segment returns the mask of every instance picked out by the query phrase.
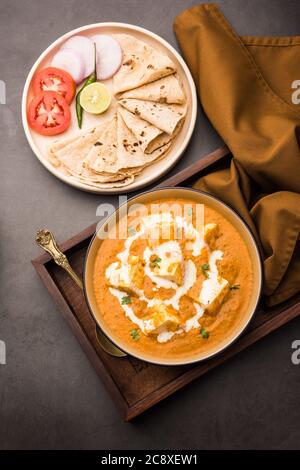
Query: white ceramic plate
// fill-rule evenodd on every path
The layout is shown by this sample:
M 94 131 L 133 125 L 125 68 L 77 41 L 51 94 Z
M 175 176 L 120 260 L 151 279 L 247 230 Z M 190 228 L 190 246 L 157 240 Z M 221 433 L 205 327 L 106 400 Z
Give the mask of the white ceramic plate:
M 22 122 L 27 139 L 33 151 L 42 164 L 54 175 L 66 183 L 79 189 L 96 193 L 108 193 L 113 194 L 133 191 L 148 185 L 168 172 L 182 155 L 193 133 L 197 112 L 197 100 L 195 86 L 189 70 L 183 59 L 174 48 L 159 36 L 143 28 L 123 23 L 96 23 L 73 30 L 59 38 L 44 51 L 33 66 L 27 78 L 24 88 L 22 102 Z M 47 147 L 60 136 L 46 137 L 40 135 L 30 128 L 27 121 L 27 107 L 33 96 L 31 84 L 35 72 L 49 66 L 52 58 L 66 40 L 74 35 L 79 35 L 91 36 L 99 33 L 108 34 L 116 34 L 120 33 L 129 34 L 151 45 L 169 56 L 177 66 L 177 71 L 184 88 L 187 98 L 188 110 L 184 125 L 174 142 L 168 154 L 160 161 L 144 169 L 141 174 L 137 176 L 132 184 L 123 188 L 103 189 L 98 189 L 79 182 L 63 174 L 50 163 L 47 158 Z M 113 97 L 112 104 L 107 112 L 100 116 L 94 116 L 84 113 L 83 130 L 92 127 L 113 116 L 117 104 Z M 72 119 L 70 128 L 60 137 L 64 138 L 78 134 L 78 128 L 75 110 L 74 100 L 71 107 Z M 104 82 L 112 91 L 112 78 Z

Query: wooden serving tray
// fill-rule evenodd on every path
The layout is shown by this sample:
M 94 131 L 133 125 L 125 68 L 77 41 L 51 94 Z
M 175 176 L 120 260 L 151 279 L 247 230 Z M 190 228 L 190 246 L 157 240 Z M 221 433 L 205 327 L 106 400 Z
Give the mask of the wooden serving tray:
M 98 343 L 95 333 L 95 322 L 89 311 L 82 292 L 61 268 L 57 266 L 46 253 L 31 261 L 41 279 L 56 303 L 60 311 L 69 324 L 73 332 L 90 361 L 107 388 L 112 398 L 118 407 L 123 418 L 128 421 L 216 366 L 222 363 L 300 314 L 300 294 L 275 308 L 267 308 L 262 301 L 257 312 L 244 335 L 228 349 L 216 357 L 201 363 L 187 366 L 159 366 L 146 363 L 129 356 L 122 358 L 113 357 L 104 352 Z M 200 160 L 159 185 L 159 187 L 170 186 L 190 186 L 194 180 L 216 168 L 221 167 L 231 156 L 227 148 L 223 147 L 204 157 Z M 84 257 L 91 238 L 94 233 L 96 225 L 92 225 L 85 230 L 61 244 L 60 248 L 66 253 L 72 266 L 78 274 L 82 276 Z

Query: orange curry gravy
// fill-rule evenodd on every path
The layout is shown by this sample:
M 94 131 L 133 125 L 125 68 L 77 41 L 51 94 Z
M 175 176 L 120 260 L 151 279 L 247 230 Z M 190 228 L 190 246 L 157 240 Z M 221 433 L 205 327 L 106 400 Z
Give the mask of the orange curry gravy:
M 143 257 L 149 242 L 146 237 L 135 239 L 128 250 L 136 266 L 134 282 L 147 300 L 141 300 L 137 294 L 129 289 L 117 288 L 123 291 L 123 296 L 118 298 L 112 294 L 110 281 L 107 277 L 107 268 L 121 260 L 116 256 L 125 249 L 125 239 L 106 239 L 102 242 L 95 261 L 93 277 L 93 281 L 96 298 L 104 321 L 113 338 L 135 350 L 137 354 L 146 354 L 156 360 L 162 358 L 180 360 L 206 351 L 216 347 L 234 332 L 246 314 L 253 288 L 253 268 L 248 250 L 239 233 L 226 218 L 205 204 L 204 211 L 204 224 L 216 229 L 213 235 L 200 254 L 193 255 L 185 235 L 177 241 L 182 254 L 181 269 L 185 269 L 189 259 L 194 264 L 196 271 L 196 281 L 180 299 L 178 305 L 178 310 L 170 305 L 157 314 L 160 305 L 149 306 L 148 299 L 158 297 L 161 304 L 174 296 L 176 289 L 165 286 L 156 285 L 145 272 L 145 261 Z M 212 252 L 223 252 L 222 258 L 216 260 L 217 273 L 225 286 L 223 293 L 209 305 L 197 304 L 197 299 L 204 283 L 211 275 L 212 265 L 210 263 Z M 163 317 L 167 312 L 167 319 L 162 328 L 172 332 L 176 331 L 198 312 L 200 307 L 203 311 L 200 318 L 192 323 L 197 326 L 175 334 L 165 342 L 158 342 L 158 335 L 161 330 L 159 323 L 164 321 Z M 150 243 L 152 253 L 148 261 L 149 268 L 157 273 L 159 269 L 164 269 L 162 258 L 155 254 L 158 245 L 168 241 L 164 239 Z M 130 307 L 137 318 L 144 320 L 155 318 L 155 328 L 146 333 L 125 314 L 124 307 Z M 175 200 L 156 201 L 153 203 L 188 204 L 193 208 L 190 213 L 192 224 L 196 225 L 195 218 L 196 204 L 193 200 Z M 183 283 L 184 274 L 178 268 L 171 279 L 174 285 Z M 128 228 L 135 219 L 128 216 Z M 172 253 L 166 253 L 166 257 L 174 257 L 174 249 Z M 175 234 L 170 230 L 171 239 Z

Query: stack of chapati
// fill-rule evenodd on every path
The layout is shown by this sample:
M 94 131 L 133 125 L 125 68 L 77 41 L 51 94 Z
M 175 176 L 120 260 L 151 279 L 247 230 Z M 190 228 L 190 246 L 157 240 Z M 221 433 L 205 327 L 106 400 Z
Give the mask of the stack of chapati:
M 79 135 L 55 142 L 49 149 L 49 158 L 52 164 L 82 183 L 100 188 L 109 188 L 126 186 L 133 182 L 136 175 L 140 173 L 144 168 L 166 155 L 171 146 L 172 141 L 182 126 L 186 113 L 186 101 L 185 96 L 176 74 L 176 67 L 169 57 L 141 41 L 129 35 L 114 35 L 122 47 L 124 56 L 122 66 L 113 79 L 114 93 L 117 100 L 117 111 L 113 119 L 102 123 L 98 126 L 83 132 Z

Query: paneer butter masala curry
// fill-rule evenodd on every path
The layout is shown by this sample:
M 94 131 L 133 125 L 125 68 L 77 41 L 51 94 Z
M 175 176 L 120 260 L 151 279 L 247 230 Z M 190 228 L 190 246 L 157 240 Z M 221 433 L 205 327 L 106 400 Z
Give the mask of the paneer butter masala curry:
M 135 215 L 127 217 L 127 237 L 107 238 L 102 242 L 96 258 L 93 280 L 96 298 L 104 321 L 113 337 L 119 338 L 122 343 L 142 354 L 149 354 L 154 358 L 182 358 L 196 354 L 220 343 L 236 329 L 247 310 L 253 287 L 253 272 L 251 260 L 245 243 L 238 232 L 227 219 L 207 205 L 202 206 L 202 224 L 198 224 L 199 215 L 198 204 L 191 200 L 160 200 L 145 206 L 147 212 L 139 216 Z M 181 216 L 173 208 L 174 204 L 181 209 Z M 150 211 L 153 204 L 163 210 Z

